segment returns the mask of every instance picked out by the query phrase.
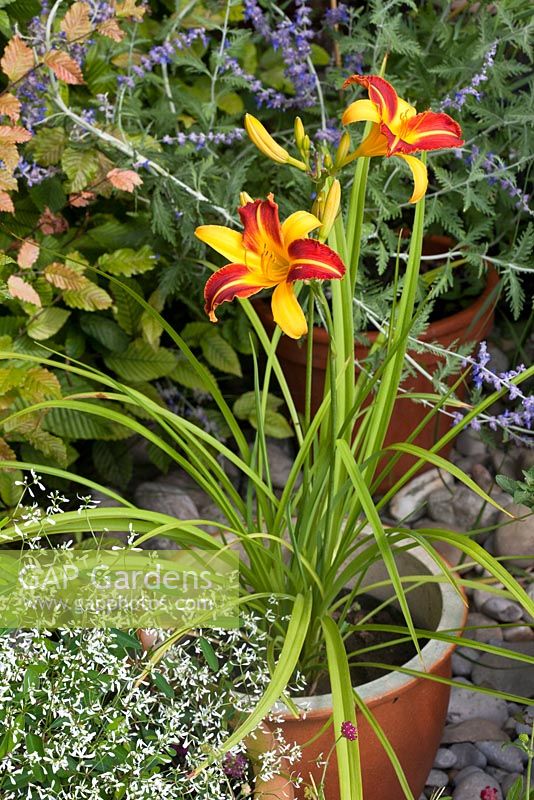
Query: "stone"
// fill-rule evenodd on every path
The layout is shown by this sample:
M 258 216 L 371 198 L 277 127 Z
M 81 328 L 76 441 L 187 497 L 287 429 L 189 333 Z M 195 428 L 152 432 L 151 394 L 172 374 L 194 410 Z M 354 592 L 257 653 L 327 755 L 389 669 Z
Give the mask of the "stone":
M 156 511 L 170 516 L 178 520 L 198 519 L 200 517 L 198 509 L 191 497 L 177 485 L 173 485 L 171 481 L 159 481 L 141 483 L 137 488 L 134 497 L 135 503 L 141 508 Z M 163 536 L 154 536 L 141 545 L 146 549 L 160 549 L 164 550 L 179 549 L 179 543 L 171 537 Z
M 473 630 L 466 631 L 467 635 L 472 639 L 481 642 L 500 642 L 503 638 L 502 630 L 498 624 L 491 618 L 483 614 L 476 612 L 470 612 L 467 617 L 467 626 L 475 626 Z
M 523 610 L 519 604 L 502 596 L 492 595 L 483 602 L 480 611 L 495 620 L 506 623 L 517 622 L 522 618 Z
M 267 454 L 272 484 L 275 489 L 284 489 L 286 485 L 294 461 L 289 452 L 290 442 L 283 443 L 278 440 L 267 438 Z
M 523 625 L 508 628 L 503 628 L 503 636 L 505 641 L 515 642 L 526 641 L 534 641 L 534 631 L 531 626 Z
M 462 550 L 447 542 L 436 540 L 431 543 L 450 566 L 457 566 L 460 561 L 462 554 Z M 434 520 L 428 517 L 423 517 L 415 522 L 412 527 L 418 530 L 425 529 L 437 529 L 444 528 L 453 530 L 457 530 L 454 526 L 448 525 L 445 526 Z
M 452 503 L 453 492 L 448 489 L 444 488 L 436 491 L 427 498 L 427 506 L 429 517 L 439 523 L 440 527 L 447 528 L 451 527 L 455 528 L 456 520 Z
M 491 458 L 493 466 L 497 474 L 501 474 L 513 479 L 517 479 L 521 478 L 521 459 L 520 448 L 512 447 L 505 453 L 500 450 L 493 450 L 491 454 Z
M 487 493 L 491 493 L 491 491 L 494 486 L 494 481 L 493 477 L 487 468 L 481 464 L 474 464 L 471 474 L 474 480 L 480 488 Z
M 507 506 L 507 510 L 515 517 L 521 517 L 521 519 L 510 520 L 508 516 L 501 514 L 500 523 L 495 536 L 495 552 L 497 556 L 502 557 L 515 556 L 505 562 L 514 566 L 527 567 L 532 565 L 534 558 L 534 512 L 526 506 L 513 503 Z
M 490 341 L 487 344 L 487 350 L 490 355 L 490 359 L 487 363 L 487 368 L 495 373 L 502 373 L 507 371 L 511 365 L 508 357 L 497 345 Z
M 464 456 L 471 456 L 481 460 L 486 458 L 488 454 L 487 446 L 481 439 L 477 432 L 469 428 L 462 430 L 455 440 L 455 449 Z
M 447 723 L 459 723 L 475 718 L 486 719 L 494 722 L 501 727 L 508 718 L 508 709 L 505 701 L 499 698 L 473 691 L 473 683 L 464 678 L 458 678 L 458 682 L 465 684 L 465 688 L 456 686 L 452 686 L 447 716 Z
M 454 652 L 452 655 L 451 661 L 452 675 L 457 676 L 465 677 L 469 678 L 472 672 L 473 666 L 472 662 L 466 659 Z
M 456 766 L 457 758 L 452 749 L 440 747 L 437 752 L 435 757 L 433 766 L 437 769 L 449 769 Z
M 448 777 L 447 773 L 441 770 L 437 769 L 432 769 L 429 774 L 425 782 L 425 786 L 438 787 L 446 787 L 448 784 Z
M 455 768 L 462 770 L 467 767 L 475 767 L 483 769 L 486 768 L 487 760 L 483 754 L 470 742 L 463 743 L 458 743 L 451 746 L 450 750 L 456 758 Z
M 490 765 L 509 772 L 523 772 L 523 761 L 522 754 L 517 748 L 510 745 L 503 748 L 502 743 L 491 741 L 479 741 L 475 745 L 487 759 Z
M 452 507 L 456 523 L 461 529 L 467 532 L 473 529 L 484 528 L 491 526 L 496 522 L 501 512 L 491 504 L 485 501 L 475 492 L 466 486 L 462 485 L 455 490 L 452 499 Z M 509 496 L 504 494 L 497 486 L 491 493 L 492 499 L 501 504 L 509 502 Z
M 515 660 L 488 653 L 482 654 L 473 669 L 472 678 L 475 684 L 495 689 L 508 694 L 514 694 L 526 697 L 534 697 L 534 641 L 527 642 L 503 642 L 500 646 L 504 649 L 531 657 L 529 663 Z
M 457 743 L 469 743 L 481 740 L 509 741 L 509 737 L 501 728 L 499 724 L 489 719 L 473 718 L 457 724 L 450 724 L 445 727 L 442 739 L 442 744 Z
M 501 786 L 504 779 L 509 773 L 505 770 L 500 768 L 489 765 L 485 769 L 486 773 L 490 775 L 498 781 Z
M 476 773 L 480 773 L 482 772 L 481 768 L 473 765 L 470 765 L 458 771 L 456 771 L 453 780 L 453 785 L 456 786 L 462 782 L 466 778 L 470 775 Z
M 453 477 L 448 473 L 435 468 L 424 472 L 411 480 L 392 498 L 389 509 L 391 517 L 397 521 L 412 521 L 421 517 L 424 512 L 428 496 L 434 492 L 441 489 L 445 486 L 453 484 Z
M 496 790 L 496 796 L 495 800 L 503 800 L 502 792 L 499 783 L 490 775 L 479 770 L 472 773 L 456 785 L 452 796 L 454 800 L 478 800 L 482 791 L 487 787 L 492 788 Z

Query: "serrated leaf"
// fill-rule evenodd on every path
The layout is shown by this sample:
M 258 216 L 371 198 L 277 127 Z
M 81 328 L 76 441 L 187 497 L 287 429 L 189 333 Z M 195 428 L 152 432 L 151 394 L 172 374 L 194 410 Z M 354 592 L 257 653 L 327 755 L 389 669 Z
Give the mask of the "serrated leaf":
M 6 367 L 0 368 L 0 397 L 4 395 L 10 390 L 19 386 L 24 381 L 25 375 L 25 371 L 23 367 Z
M 112 303 L 112 299 L 106 291 L 88 279 L 84 278 L 85 283 L 81 288 L 75 291 L 71 290 L 67 290 L 63 292 L 63 300 L 70 307 L 88 311 L 104 310 L 111 307 Z
M 60 262 L 53 262 L 45 267 L 43 274 L 46 280 L 55 287 L 59 289 L 76 291 L 84 288 L 88 280 L 77 271 L 66 265 Z
M 244 110 L 244 104 L 239 94 L 235 92 L 229 92 L 217 98 L 217 107 L 229 115 L 241 115 Z
M 27 334 L 33 339 L 39 341 L 45 340 L 56 334 L 64 325 L 70 315 L 70 311 L 51 306 L 42 310 L 27 326 Z
M 124 38 L 125 34 L 120 28 L 118 22 L 114 19 L 110 19 L 98 24 L 97 29 L 98 33 L 119 43 Z
M 61 160 L 61 164 L 64 171 L 70 181 L 70 191 L 74 192 L 78 192 L 83 189 L 92 181 L 96 178 L 100 168 L 100 164 L 97 151 L 93 150 L 77 150 L 68 146 L 63 153 Z
M 12 275 L 8 278 L 7 285 L 9 293 L 13 298 L 20 300 L 26 303 L 30 303 L 38 307 L 42 305 L 40 297 L 33 287 L 17 275 Z
M 117 168 L 113 168 L 106 175 L 107 180 L 111 183 L 114 188 L 131 193 L 133 192 L 135 188 L 144 184 L 142 179 L 134 170 L 126 170 Z
M 211 334 L 212 330 L 212 322 L 191 322 L 186 324 L 180 334 L 182 338 L 189 346 L 193 347 L 198 346 L 204 337 Z
M 114 313 L 119 325 L 127 334 L 132 335 L 136 332 L 143 310 L 139 303 L 121 285 L 114 284 L 112 289 L 115 302 Z M 142 297 L 142 292 L 138 283 L 134 280 L 123 281 L 126 285 Z
M 97 470 L 102 477 L 106 482 L 124 489 L 130 481 L 133 473 L 133 462 L 130 453 L 130 446 L 123 442 L 102 442 L 96 441 L 92 447 L 92 454 L 94 463 Z
M 194 369 L 186 358 L 180 353 L 177 358 L 177 364 L 168 377 L 177 383 L 187 388 L 206 392 L 210 392 L 211 388 L 207 384 Z M 215 380 L 214 375 L 211 379 Z
M 75 2 L 68 10 L 65 15 L 60 24 L 60 29 L 66 34 L 66 38 L 68 42 L 83 38 L 89 34 L 92 29 L 89 13 L 89 6 L 84 2 Z
M 256 414 L 256 396 L 254 391 L 244 392 L 235 402 L 232 409 L 235 416 L 241 419 L 246 419 L 252 414 Z M 267 409 L 275 411 L 283 404 L 283 400 L 268 392 L 267 399 Z
M 129 339 L 127 335 L 114 320 L 98 315 L 82 314 L 79 321 L 81 329 L 89 336 L 94 339 L 110 351 L 115 352 L 122 352 L 128 347 Z
M 154 380 L 170 374 L 176 366 L 176 356 L 171 350 L 161 347 L 155 350 L 143 340 L 137 339 L 131 343 L 125 351 L 117 356 L 108 356 L 105 360 L 106 365 L 122 378 L 132 383 L 137 383 Z
M 17 255 L 17 262 L 21 269 L 29 269 L 35 262 L 38 259 L 40 250 L 39 245 L 35 242 L 31 240 L 25 240 L 22 244 Z
M 267 408 L 263 424 L 263 428 L 265 435 L 275 438 L 285 439 L 293 436 L 293 430 L 284 416 L 277 412 Z M 252 413 L 248 418 L 252 426 L 257 429 L 258 427 L 256 414 Z
M 6 11 L 2 10 L 0 12 L 0 31 L 6 38 L 10 38 L 12 31 L 11 22 L 9 16 Z
M 61 128 L 56 128 L 44 128 L 39 130 L 28 145 L 27 149 L 33 156 L 36 162 L 44 166 L 58 165 L 65 149 L 66 141 L 66 132 Z
M 209 364 L 220 371 L 241 377 L 242 373 L 237 353 L 227 341 L 215 331 L 212 330 L 209 336 L 205 336 L 200 343 L 203 354 Z
M 146 309 L 141 316 L 140 323 L 141 333 L 144 340 L 155 350 L 158 348 L 163 330 L 163 328 L 157 319 L 152 316 Z
M 14 213 L 15 209 L 12 201 L 9 195 L 4 191 L 0 191 L 0 211 L 7 213 Z
M 16 460 L 16 456 L 14 452 L 8 443 L 4 439 L 0 437 L 0 460 L 5 461 L 12 460 Z
M 15 425 L 10 425 L 10 429 L 16 433 L 23 435 L 32 446 L 37 450 L 53 460 L 58 464 L 62 466 L 67 466 L 68 462 L 66 445 L 61 439 L 45 430 L 42 426 L 42 419 L 41 415 L 28 415 L 14 421 Z
M 61 387 L 58 379 L 55 374 L 43 367 L 33 367 L 26 372 L 26 376 L 23 385 L 19 387 L 19 391 L 22 397 L 30 402 L 40 402 L 48 399 L 61 398 Z
M 21 104 L 17 97 L 8 92 L 0 95 L 0 114 L 7 115 L 14 123 L 19 119 L 20 115 Z
M 24 478 L 22 471 L 10 469 L 0 472 L 0 497 L 5 506 L 10 507 L 15 507 L 19 502 L 22 496 L 24 490 L 23 486 L 15 485 L 16 480 L 22 482 Z M 15 460 L 16 456 L 9 446 L 6 445 L 12 454 L 11 456 L 6 456 L 6 460 L 11 459 Z M 0 449 L 3 453 L 3 448 Z
M 0 62 L 1 69 L 13 83 L 23 77 L 34 65 L 34 56 L 32 51 L 22 40 L 19 36 L 15 36 L 7 44 Z
M 108 422 L 104 418 L 95 416 L 91 414 L 68 408 L 53 408 L 47 413 L 44 423 L 45 428 L 52 433 L 63 438 L 75 440 L 119 440 L 131 436 L 131 432 L 126 428 L 115 423 Z
M 80 67 L 76 61 L 65 52 L 52 50 L 44 55 L 44 62 L 54 73 L 58 79 L 66 83 L 75 85 L 84 83 L 84 79 Z
M 157 262 L 154 254 L 151 248 L 147 245 L 143 245 L 139 250 L 128 248 L 119 249 L 111 253 L 107 253 L 99 257 L 97 264 L 103 270 L 115 275 L 120 275 L 128 277 L 149 271 L 155 267 Z

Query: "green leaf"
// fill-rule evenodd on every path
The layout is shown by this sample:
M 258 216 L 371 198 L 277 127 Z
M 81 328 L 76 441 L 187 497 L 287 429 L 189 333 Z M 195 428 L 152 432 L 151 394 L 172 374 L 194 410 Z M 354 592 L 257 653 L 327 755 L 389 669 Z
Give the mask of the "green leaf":
M 204 337 L 200 343 L 201 348 L 204 356 L 210 365 L 223 372 L 242 377 L 242 373 L 237 353 L 227 341 L 214 330 L 212 330 L 209 335 Z
M 127 334 L 132 335 L 136 332 L 142 313 L 142 307 L 121 285 L 113 284 L 112 291 L 115 302 L 114 312 L 119 325 Z M 138 283 L 134 280 L 128 281 L 125 279 L 122 281 L 142 297 L 142 292 Z
M 330 63 L 330 54 L 322 47 L 312 42 L 311 47 L 311 57 L 312 63 L 316 66 L 328 66 Z
M 107 440 L 126 438 L 132 434 L 126 429 L 115 423 L 108 422 L 101 417 L 97 417 L 74 409 L 64 408 L 52 408 L 45 418 L 44 425 L 47 430 L 59 437 L 75 440 L 92 440 L 96 439 Z
M 38 685 L 41 677 L 46 671 L 46 666 L 42 665 L 31 665 L 26 670 L 24 676 L 22 689 L 24 694 L 28 695 L 30 691 L 35 689 Z
M 117 629 L 112 628 L 110 631 L 118 644 L 126 649 L 132 649 L 136 651 L 141 650 L 141 644 L 138 638 L 124 631 Z
M 43 741 L 41 737 L 35 734 L 31 733 L 27 733 L 25 738 L 26 746 L 28 753 L 36 753 L 43 758 L 45 755 L 45 750 Z
M 295 434 L 286 418 L 280 413 L 267 409 L 263 423 L 263 428 L 265 435 L 275 438 L 283 439 L 291 437 Z M 258 421 L 255 413 L 250 415 L 249 420 L 251 424 L 254 428 L 258 429 Z
M 129 445 L 124 442 L 107 442 L 95 441 L 92 447 L 92 455 L 95 466 L 100 475 L 105 482 L 118 487 L 123 488 L 127 486 L 131 479 L 133 472 L 133 463 Z
M 94 282 L 87 280 L 83 287 L 77 290 L 65 290 L 63 293 L 63 300 L 69 307 L 90 311 L 104 310 L 112 306 L 112 299 L 108 293 Z
M 79 329 L 71 324 L 68 328 L 65 340 L 65 354 L 71 358 L 77 359 L 81 357 L 85 351 L 85 338 Z
M 235 92 L 229 92 L 217 98 L 217 107 L 229 115 L 241 115 L 244 110 L 244 104 L 239 94 Z
M 206 661 L 208 665 L 213 672 L 217 672 L 219 669 L 219 662 L 213 647 L 209 641 L 203 637 L 198 638 L 198 643 Z
M 56 334 L 63 326 L 69 317 L 71 312 L 55 307 L 49 307 L 37 314 L 27 327 L 27 334 L 33 339 L 39 341 L 45 340 Z
M 244 392 L 235 402 L 232 409 L 235 416 L 241 419 L 246 419 L 257 412 L 255 391 Z M 283 404 L 283 400 L 270 393 L 268 393 L 266 401 L 267 409 L 275 411 Z
M 19 470 L 10 470 L 9 472 L 1 471 L 0 474 L 0 497 L 2 501 L 8 508 L 12 508 L 16 506 L 20 500 L 24 491 L 23 487 L 19 485 L 15 485 L 15 481 L 23 481 L 23 473 Z
M 206 392 L 210 392 L 210 387 L 207 383 L 192 366 L 186 358 L 182 354 L 178 354 L 176 366 L 168 376 L 170 379 L 183 386 L 190 389 Z M 213 376 L 211 376 L 214 381 L 215 379 Z
M 152 681 L 157 688 L 167 697 L 171 699 L 175 697 L 175 692 L 173 688 L 161 673 L 156 672 L 151 674 Z
M 0 32 L 8 39 L 10 38 L 12 33 L 10 20 L 8 14 L 4 10 L 0 10 Z
M 58 175 L 45 180 L 29 188 L 29 194 L 36 207 L 42 212 L 47 207 L 53 212 L 59 212 L 64 208 L 67 202 L 67 197 L 63 189 L 62 183 Z
M 180 334 L 182 339 L 191 347 L 199 346 L 203 338 L 211 333 L 212 329 L 212 322 L 189 322 L 183 329 Z
M 65 149 L 66 141 L 67 143 L 66 132 L 60 126 L 55 128 L 43 128 L 37 131 L 37 132 L 27 145 L 27 149 L 34 158 L 36 162 L 44 166 L 50 166 L 59 164 Z
M 99 171 L 100 165 L 97 150 L 83 150 L 67 147 L 63 153 L 61 160 L 61 164 L 64 171 L 70 181 L 70 191 L 77 192 L 85 188 L 91 181 L 95 179 Z
M 128 277 L 137 274 L 141 274 L 146 272 L 155 268 L 157 264 L 155 255 L 152 250 L 147 244 L 137 250 L 129 248 L 125 248 L 117 250 L 111 253 L 107 253 L 99 257 L 97 264 L 101 269 L 115 275 L 122 275 Z
M 123 351 L 127 348 L 129 341 L 127 334 L 123 331 L 115 321 L 101 315 L 88 314 L 80 314 L 79 324 L 82 330 L 90 337 L 110 351 L 118 353 Z
M 176 355 L 169 349 L 161 347 L 155 350 L 143 340 L 138 339 L 132 342 L 124 352 L 116 356 L 108 356 L 105 360 L 106 366 L 127 381 L 134 383 L 154 380 L 170 374 L 176 366 Z

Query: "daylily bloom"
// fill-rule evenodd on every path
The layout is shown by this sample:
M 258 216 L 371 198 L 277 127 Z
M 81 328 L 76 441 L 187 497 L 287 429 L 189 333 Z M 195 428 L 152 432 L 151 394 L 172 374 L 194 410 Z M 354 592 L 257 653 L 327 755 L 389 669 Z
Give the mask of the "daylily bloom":
M 409 202 L 416 202 L 425 194 L 428 183 L 426 166 L 412 154 L 416 152 L 447 148 L 456 148 L 463 145 L 461 127 L 449 115 L 428 110 L 418 114 L 415 108 L 404 100 L 398 97 L 393 87 L 384 79 L 378 76 L 367 76 L 353 75 L 344 82 L 343 89 L 354 83 L 367 87 L 369 99 L 356 101 L 349 105 L 343 114 L 342 123 L 346 124 L 362 121 L 370 121 L 374 123 L 369 134 L 354 153 L 353 157 L 366 156 L 398 156 L 406 162 L 412 171 L 414 182 L 414 191 Z
M 297 339 L 307 332 L 306 319 L 294 293 L 294 282 L 300 280 L 329 280 L 342 278 L 346 269 L 339 256 L 325 244 L 307 237 L 311 231 L 321 226 L 321 221 L 311 213 L 304 211 L 293 212 L 281 225 L 277 206 L 271 193 L 267 199 L 248 202 L 238 209 L 244 228 L 242 233 L 223 226 L 207 225 L 198 227 L 194 233 L 197 237 L 232 262 L 215 272 L 207 281 L 204 292 L 206 312 L 213 323 L 217 321 L 215 310 L 221 303 L 232 300 L 236 297 L 247 298 L 266 288 L 274 287 L 271 304 L 274 320 L 289 337 Z

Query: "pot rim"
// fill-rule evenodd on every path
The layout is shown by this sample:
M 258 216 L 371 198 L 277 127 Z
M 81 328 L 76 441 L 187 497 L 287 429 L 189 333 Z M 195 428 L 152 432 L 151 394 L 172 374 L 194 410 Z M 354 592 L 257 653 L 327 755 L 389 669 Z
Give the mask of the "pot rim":
M 493 310 L 497 297 L 491 302 L 491 297 L 500 281 L 500 276 L 491 264 L 488 269 L 486 284 L 482 293 L 467 307 L 443 318 L 430 323 L 426 331 L 421 334 L 419 338 L 423 341 L 431 342 L 437 339 L 459 331 L 464 331 L 472 327 L 473 320 L 488 304 L 488 310 Z M 262 297 L 252 299 L 253 304 L 260 312 L 261 317 L 274 326 L 274 320 L 269 303 Z M 313 337 L 315 342 L 320 345 L 327 345 L 329 341 L 328 333 L 323 327 L 313 326 Z M 363 333 L 371 343 L 377 338 L 378 332 L 374 330 L 368 330 Z
M 392 694 L 398 695 L 407 691 L 417 682 L 424 679 L 420 657 L 416 655 L 400 666 L 420 672 L 422 676 L 414 676 L 394 670 L 374 680 L 354 688 L 360 698 L 365 701 L 368 709 L 382 702 L 386 697 Z M 461 631 L 465 624 L 468 611 L 467 605 L 450 583 L 446 581 L 436 583 L 441 594 L 442 609 L 440 619 L 435 631 Z M 432 639 L 420 650 L 426 673 L 432 673 L 445 661 L 450 657 L 457 645 L 442 641 Z M 292 702 L 305 713 L 306 718 L 329 716 L 333 708 L 332 693 L 314 696 L 292 697 Z M 430 575 L 437 576 L 442 573 L 437 564 L 421 546 L 411 548 L 408 552 L 426 567 Z M 283 702 L 279 701 L 274 708 L 275 713 L 279 713 L 288 718 L 295 719 Z

